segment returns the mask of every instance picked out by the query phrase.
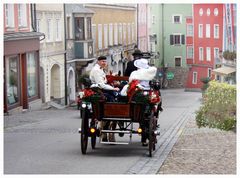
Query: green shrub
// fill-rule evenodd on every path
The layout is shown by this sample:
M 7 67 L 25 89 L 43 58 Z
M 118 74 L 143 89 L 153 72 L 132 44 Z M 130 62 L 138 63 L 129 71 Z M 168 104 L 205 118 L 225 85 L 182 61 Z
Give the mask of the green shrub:
M 203 92 L 204 93 L 209 86 L 209 81 L 210 83 L 211 79 L 210 77 L 202 77 L 200 80 L 203 84 L 202 88 L 201 88 Z
M 236 128 L 236 87 L 225 83 L 219 83 L 215 81 L 211 81 L 209 86 L 205 92 L 203 96 L 203 104 L 197 112 L 196 119 L 196 120 L 198 127 L 205 127 L 207 126 L 213 128 L 218 128 L 224 130 L 235 130 Z

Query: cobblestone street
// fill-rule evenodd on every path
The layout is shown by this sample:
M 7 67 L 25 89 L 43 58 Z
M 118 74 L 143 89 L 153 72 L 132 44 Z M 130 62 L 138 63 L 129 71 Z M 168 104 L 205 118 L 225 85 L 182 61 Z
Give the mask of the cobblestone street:
M 228 132 L 215 129 L 203 128 L 198 128 L 195 123 L 195 119 L 190 119 L 187 123 L 185 127 L 182 132 L 182 134 L 165 161 L 159 171 L 159 174 L 236 174 L 237 165 L 236 160 L 236 133 L 229 131 Z

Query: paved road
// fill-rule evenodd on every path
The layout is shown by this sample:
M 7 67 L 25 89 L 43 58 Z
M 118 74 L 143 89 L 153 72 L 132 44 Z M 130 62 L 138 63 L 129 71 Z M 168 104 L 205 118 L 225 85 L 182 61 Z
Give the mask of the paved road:
M 179 90 L 166 90 L 162 91 L 164 112 L 160 114 L 159 120 L 161 131 L 161 135 L 158 140 L 157 149 L 152 158 L 147 157 L 148 152 L 146 147 L 142 147 L 140 143 L 140 138 L 136 134 L 133 138 L 133 143 L 129 145 L 105 145 L 97 144 L 97 149 L 93 150 L 89 147 L 87 151 L 87 155 L 82 155 L 80 148 L 80 136 L 77 131 L 80 126 L 79 112 L 74 108 L 70 108 L 63 110 L 53 110 L 35 111 L 13 116 L 5 116 L 4 142 L 4 174 L 24 174 L 28 173 L 35 174 L 41 173 L 56 174 L 121 174 L 137 174 L 146 173 L 153 174 L 158 170 L 169 151 L 176 140 L 177 131 L 181 128 L 189 114 L 193 113 L 195 109 L 199 106 L 201 93 L 196 93 L 186 92 Z M 128 140 L 128 137 L 123 138 Z

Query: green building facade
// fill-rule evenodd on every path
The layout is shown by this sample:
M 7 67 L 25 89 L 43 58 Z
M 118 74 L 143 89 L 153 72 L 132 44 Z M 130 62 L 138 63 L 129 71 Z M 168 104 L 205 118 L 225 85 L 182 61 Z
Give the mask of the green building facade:
M 159 67 L 163 67 L 165 64 L 165 67 L 180 67 L 185 68 L 187 67 L 186 60 L 186 17 L 192 16 L 192 4 L 149 4 L 150 11 L 151 17 L 149 32 L 151 41 L 151 37 L 155 39 L 155 46 L 153 47 L 150 46 L 155 52 L 160 54 L 155 64 Z

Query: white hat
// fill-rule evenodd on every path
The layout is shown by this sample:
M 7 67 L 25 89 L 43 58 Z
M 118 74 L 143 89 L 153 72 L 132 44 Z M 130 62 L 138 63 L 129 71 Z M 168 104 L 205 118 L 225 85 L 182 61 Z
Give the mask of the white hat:
M 149 60 L 145 59 L 141 58 L 142 59 L 138 59 L 134 61 L 134 66 L 141 69 L 145 69 L 149 68 L 148 61 Z

